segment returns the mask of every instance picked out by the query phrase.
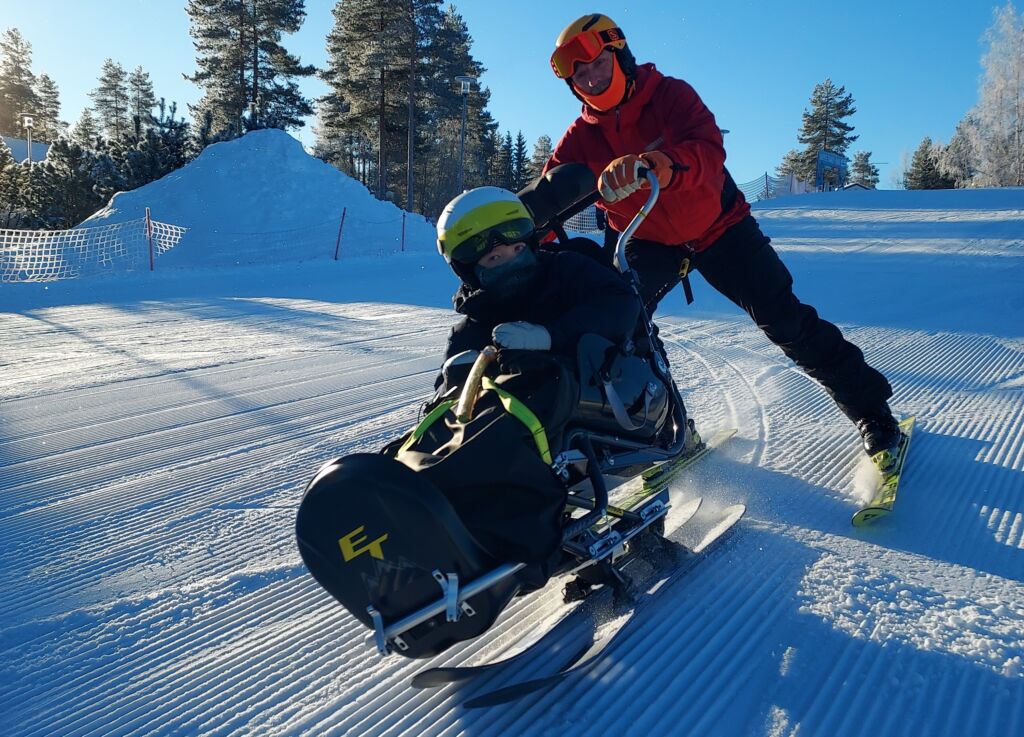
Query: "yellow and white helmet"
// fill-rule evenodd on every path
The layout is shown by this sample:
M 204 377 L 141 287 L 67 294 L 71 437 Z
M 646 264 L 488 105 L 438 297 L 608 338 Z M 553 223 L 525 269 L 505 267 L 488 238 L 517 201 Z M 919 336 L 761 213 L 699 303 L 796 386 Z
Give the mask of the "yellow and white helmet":
M 439 252 L 449 264 L 471 266 L 499 243 L 510 244 L 527 241 L 533 236 L 535 229 L 533 218 L 527 208 L 515 193 L 499 187 L 485 186 L 466 191 L 455 198 L 444 208 L 437 225 L 437 243 Z

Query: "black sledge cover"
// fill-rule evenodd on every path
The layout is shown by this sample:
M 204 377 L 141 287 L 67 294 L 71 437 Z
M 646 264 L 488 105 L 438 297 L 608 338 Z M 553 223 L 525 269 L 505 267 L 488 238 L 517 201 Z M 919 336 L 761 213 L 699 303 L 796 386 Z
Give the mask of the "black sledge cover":
M 434 424 L 410 449 L 397 454 L 397 459 L 431 481 L 445 496 L 478 543 L 491 557 L 507 562 L 525 562 L 530 567 L 519 576 L 528 588 L 542 587 L 561 559 L 562 516 L 568 496 L 564 485 L 540 454 L 536 441 L 525 424 L 506 410 L 496 392 L 486 391 L 478 401 L 472 421 L 461 425 L 451 411 Z M 562 434 L 578 403 L 579 385 L 565 361 L 553 354 L 528 351 L 507 351 L 500 357 L 501 369 L 494 383 L 526 405 L 543 425 L 552 458 L 561 450 Z
M 443 593 L 432 572 L 456 573 L 462 586 L 508 563 L 525 563 L 527 568 L 467 600 L 476 613 L 449 624 L 443 612 L 401 636 L 409 649 L 396 651 L 408 657 L 429 657 L 462 640 L 472 639 L 487 630 L 515 594 L 543 586 L 561 562 L 562 519 L 568 491 L 539 451 L 534 435 L 524 422 L 507 411 L 495 390 L 482 393 L 472 420 L 462 425 L 450 410 L 409 447 L 401 451 L 407 436 L 388 445 L 381 454 L 353 454 L 325 465 L 307 487 L 298 511 L 296 531 L 301 557 L 315 579 L 367 627 L 374 627 L 367 606 L 376 608 L 387 627 L 442 598 Z M 563 360 L 546 353 L 510 352 L 501 357 L 495 383 L 527 405 L 544 426 L 552 457 L 560 451 L 562 431 L 579 399 L 578 383 Z
M 376 607 L 387 626 L 442 598 L 442 590 L 431 571 L 457 572 L 461 586 L 506 562 L 493 559 L 477 544 L 444 496 L 426 477 L 381 454 L 354 454 L 326 464 L 307 487 L 298 511 L 296 531 L 300 555 L 313 577 L 363 624 L 374 628 L 367 606 Z M 521 585 L 510 578 L 467 601 L 476 613 L 449 624 L 442 613 L 401 636 L 409 649 L 396 652 L 414 658 L 434 656 L 456 642 L 473 638 L 487 630 Z

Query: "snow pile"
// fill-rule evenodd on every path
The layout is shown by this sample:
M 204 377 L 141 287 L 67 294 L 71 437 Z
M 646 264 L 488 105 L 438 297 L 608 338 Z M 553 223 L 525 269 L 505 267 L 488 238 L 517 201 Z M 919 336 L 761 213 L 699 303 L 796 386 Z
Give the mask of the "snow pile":
M 161 258 L 160 266 L 191 267 L 227 266 L 242 263 L 271 263 L 334 258 L 343 211 L 345 217 L 339 256 L 366 255 L 382 256 L 402 250 L 403 211 L 391 203 L 378 200 L 359 182 L 305 152 L 300 142 L 281 130 L 259 130 L 235 140 L 211 145 L 191 164 L 141 188 L 115 195 L 107 206 L 83 222 L 84 228 L 143 218 L 148 206 L 154 219 L 191 229 L 179 246 Z M 435 227 L 421 215 L 405 213 L 404 251 L 434 250 Z

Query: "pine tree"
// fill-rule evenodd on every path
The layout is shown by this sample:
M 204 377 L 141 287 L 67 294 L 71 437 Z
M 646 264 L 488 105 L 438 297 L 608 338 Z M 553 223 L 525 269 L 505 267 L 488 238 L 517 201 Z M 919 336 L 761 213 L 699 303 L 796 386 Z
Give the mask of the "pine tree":
M 191 21 L 190 30 L 197 53 L 197 72 L 186 78 L 200 86 L 204 93 L 199 103 L 189 107 L 201 128 L 209 114 L 212 139 L 229 138 L 255 127 L 297 128 L 305 124 L 302 118 L 313 113 L 311 104 L 299 91 L 296 79 L 315 74 L 315 66 L 303 65 L 281 45 L 282 35 L 298 32 L 305 18 L 304 0 L 189 0 L 186 9 Z
M 129 92 L 127 84 L 127 74 L 121 65 L 108 58 L 103 62 L 98 87 L 90 94 L 99 123 L 105 135 L 112 140 L 117 140 L 129 134 L 131 130 L 129 114 Z
M 87 204 L 81 212 L 69 213 L 66 223 L 69 227 L 77 224 L 106 204 L 115 193 L 129 189 L 122 173 L 111 155 L 104 151 L 93 152 L 86 150 L 85 157 L 87 177 L 91 184 L 91 190 L 94 197 L 93 202 Z
M 74 226 L 103 206 L 114 192 L 122 188 L 122 181 L 115 165 L 108 155 L 91 151 L 66 138 L 61 138 L 51 144 L 45 162 L 33 168 L 27 190 L 25 206 L 29 227 L 64 228 Z
M 979 125 L 977 120 L 970 114 L 958 123 L 955 135 L 950 142 L 942 151 L 939 160 L 940 172 L 954 182 L 956 187 L 970 187 L 978 173 L 978 166 L 980 157 L 978 152 L 979 132 Z
M 454 80 L 456 76 L 465 75 L 479 79 L 486 70 L 473 56 L 471 51 L 472 41 L 465 21 L 452 5 L 447 7 L 439 32 L 433 64 L 440 112 L 446 122 L 446 134 L 440 142 L 439 154 L 443 165 L 444 148 L 451 146 L 457 155 L 462 101 L 462 97 Z M 467 98 L 466 155 L 464 187 L 468 189 L 496 182 L 490 178 L 491 163 L 500 145 L 500 137 L 497 133 L 497 124 L 487 109 L 491 94 L 487 88 L 477 86 Z M 442 198 L 433 212 L 438 212 L 456 192 L 453 186 L 439 191 Z
M 513 140 L 510 132 L 507 131 L 501 144 L 497 159 L 497 167 L 495 173 L 495 184 L 506 189 L 514 189 L 514 153 Z
M 525 186 L 532 178 L 526 140 L 521 130 L 517 132 L 512 151 L 511 160 L 511 176 L 512 190 L 517 192 Z
M 475 86 L 464 100 L 456 76 L 480 77 L 484 70 L 470 55 L 470 38 L 463 20 L 452 6 L 442 13 L 439 0 L 346 0 L 334 7 L 334 25 L 328 39 L 328 65 L 321 75 L 331 91 L 318 100 L 317 153 L 343 171 L 365 182 L 373 191 L 383 190 L 394 192 L 396 201 L 409 203 L 408 180 L 409 138 L 413 138 L 414 158 L 412 208 L 433 216 L 455 195 L 459 173 L 463 101 L 467 110 L 465 137 L 464 186 L 470 188 L 486 182 L 488 168 L 488 134 L 495 126 L 486 108 L 490 92 Z M 382 65 L 386 65 L 383 86 L 381 82 Z
M 66 132 L 67 125 L 65 121 L 60 120 L 60 106 L 59 91 L 54 81 L 44 73 L 37 78 L 36 94 L 38 102 L 37 111 L 38 118 L 35 122 L 34 138 L 44 142 L 51 143 Z
M 24 134 L 22 126 L 24 115 L 36 116 L 38 103 L 35 91 L 35 78 L 31 70 L 32 60 L 32 48 L 30 43 L 23 38 L 17 29 L 13 28 L 5 31 L 0 37 L 0 134 L 12 136 L 20 136 Z
M 27 159 L 18 165 L 16 176 L 17 185 L 16 208 L 11 218 L 10 227 L 34 229 L 60 227 L 61 219 L 52 213 L 60 199 L 56 197 L 51 177 L 48 174 L 45 163 L 28 165 Z
M 837 87 L 830 78 L 814 87 L 810 102 L 812 107 L 810 111 L 804 110 L 803 121 L 798 140 L 805 148 L 798 167 L 795 171 L 799 179 L 809 182 L 815 182 L 817 157 L 819 152 L 828 151 L 844 155 L 849 145 L 859 137 L 850 133 L 855 129 L 844 120 L 856 113 L 852 96 L 841 86 Z
M 409 4 L 395 0 L 381 3 L 358 0 L 339 4 L 334 8 L 335 24 L 328 38 L 329 63 L 324 78 L 332 88 L 331 95 L 320 100 L 324 124 L 320 127 L 321 140 L 332 141 L 332 145 L 343 150 L 348 147 L 350 159 L 346 168 L 351 172 L 358 164 L 366 173 L 373 169 L 373 190 L 381 199 L 386 195 L 391 179 L 388 175 L 391 161 L 400 158 L 402 132 L 407 133 L 410 49 L 415 46 L 417 32 Z M 353 154 L 358 150 L 362 160 L 356 164 Z
M 552 139 L 547 135 L 541 135 L 535 144 L 530 161 L 530 166 L 531 178 L 535 178 L 539 176 L 550 159 L 553 154 Z
M 160 98 L 157 106 L 159 114 L 155 119 L 155 128 L 162 142 L 164 167 L 164 173 L 169 173 L 184 166 L 192 160 L 191 148 L 190 125 L 184 118 L 176 119 L 177 109 L 177 102 L 172 102 L 168 108 L 164 98 Z
M 905 176 L 905 184 L 907 189 L 948 189 L 953 187 L 955 183 L 941 173 L 938 164 L 939 154 L 930 137 L 925 136 L 913 156 L 910 167 Z
M 97 141 L 101 134 L 98 124 L 92 112 L 91 108 L 85 107 L 79 119 L 73 127 L 70 134 L 73 141 L 86 148 L 91 149 L 95 149 Z
M 9 148 L 0 137 L 0 227 L 7 228 L 12 227 L 12 222 L 18 207 L 19 180 L 18 182 L 19 168 Z
M 332 90 L 318 101 L 317 149 L 320 155 L 343 170 L 369 184 L 374 192 L 394 191 L 397 201 L 422 208 L 424 200 L 432 199 L 435 183 L 428 181 L 435 170 L 431 165 L 440 122 L 449 108 L 445 101 L 451 95 L 438 84 L 438 69 L 443 60 L 458 53 L 457 49 L 444 48 L 439 41 L 443 19 L 438 0 L 391 0 L 387 2 L 348 0 L 334 7 L 334 25 L 328 37 L 328 64 L 321 76 Z M 410 183 L 420 202 L 414 204 L 408 191 Z M 410 144 L 412 148 L 413 171 L 409 174 Z
M 784 155 L 782 162 L 776 167 L 776 176 L 783 177 L 792 174 L 805 182 L 809 181 L 807 177 L 808 169 L 810 170 L 810 181 L 813 181 L 814 169 L 814 162 L 813 157 L 808 166 L 808 152 L 792 149 Z
M 1024 15 L 1017 14 L 1012 3 L 995 10 L 993 24 L 986 33 L 988 48 L 982 60 L 985 73 L 978 104 L 972 112 L 972 117 L 977 123 L 977 172 L 973 178 L 979 186 L 1024 186 Z
M 157 104 L 150 76 L 141 66 L 137 66 L 133 72 L 128 76 L 127 83 L 129 102 L 129 118 L 132 122 L 132 128 L 138 132 L 144 131 L 155 124 L 156 120 L 153 115 L 153 109 Z
M 189 127 L 186 121 L 176 119 L 176 104 L 172 103 L 169 109 L 162 98 L 159 103 L 159 116 L 153 119 L 153 124 L 144 130 L 110 146 L 109 151 L 123 179 L 119 186 L 125 189 L 134 189 L 156 180 L 185 165 L 189 159 Z
M 849 184 L 859 184 L 870 189 L 876 188 L 880 178 L 878 168 L 870 162 L 871 152 L 859 151 L 854 154 L 853 162 L 850 169 Z

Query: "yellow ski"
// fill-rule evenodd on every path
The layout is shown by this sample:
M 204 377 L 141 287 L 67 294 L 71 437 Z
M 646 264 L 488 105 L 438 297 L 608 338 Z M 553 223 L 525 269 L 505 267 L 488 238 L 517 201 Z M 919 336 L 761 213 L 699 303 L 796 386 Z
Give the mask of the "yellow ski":
M 852 524 L 859 527 L 864 526 L 883 516 L 887 515 L 892 511 L 896 498 L 902 470 L 910 442 L 916 418 L 912 416 L 900 421 L 899 425 L 903 438 L 895 454 L 885 451 L 877 454 L 871 459 L 879 469 L 880 477 L 874 496 L 870 502 L 853 515 Z

